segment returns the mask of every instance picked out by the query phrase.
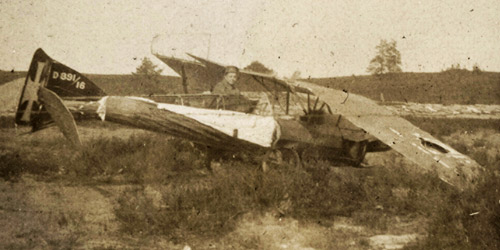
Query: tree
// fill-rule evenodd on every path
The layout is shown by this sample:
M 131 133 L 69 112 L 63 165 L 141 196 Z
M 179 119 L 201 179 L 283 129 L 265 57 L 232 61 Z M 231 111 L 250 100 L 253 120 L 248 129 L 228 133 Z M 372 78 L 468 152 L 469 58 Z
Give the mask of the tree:
M 140 66 L 136 68 L 136 72 L 135 73 L 133 72 L 132 74 L 137 77 L 142 78 L 140 79 L 147 80 L 157 82 L 159 81 L 161 75 L 162 69 L 158 69 L 158 66 L 154 64 L 153 63 L 148 57 L 144 57 Z
M 396 41 L 392 40 L 388 42 L 383 38 L 377 46 L 376 45 L 377 54 L 370 62 L 370 63 L 366 71 L 374 75 L 378 75 L 390 73 L 396 73 L 402 71 L 400 66 L 401 64 L 401 56 L 399 52 L 396 47 Z
M 257 61 L 254 61 L 243 69 L 248 70 L 260 73 L 269 74 L 273 74 L 274 72 L 273 70 L 268 68 L 261 63 Z
M 297 80 L 301 78 L 301 72 L 297 70 L 292 74 L 292 75 L 290 79 L 295 80 Z

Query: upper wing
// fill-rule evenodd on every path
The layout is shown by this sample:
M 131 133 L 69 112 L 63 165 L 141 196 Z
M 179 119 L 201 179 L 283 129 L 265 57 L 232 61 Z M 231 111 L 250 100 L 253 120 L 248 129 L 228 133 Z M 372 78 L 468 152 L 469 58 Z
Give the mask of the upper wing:
M 189 91 L 186 92 L 201 92 L 205 90 L 211 90 L 215 85 L 219 81 L 223 78 L 224 74 L 224 68 L 214 69 L 210 69 L 205 65 L 199 62 L 193 61 L 189 61 L 173 57 L 169 57 L 157 54 L 155 56 L 169 66 L 173 70 L 186 80 L 185 84 Z
M 240 82 L 247 86 L 254 87 L 254 89 L 249 89 L 255 91 L 255 85 L 260 84 L 266 91 L 273 92 L 281 92 L 286 91 L 313 94 L 307 89 L 303 88 L 289 84 L 288 82 L 282 79 L 276 77 L 272 75 L 255 72 L 247 70 L 240 70 Z M 196 56 L 189 54 L 188 55 L 204 64 L 208 70 L 219 72 L 223 72 L 220 79 L 222 79 L 223 74 L 225 66 L 219 64 Z
M 191 89 L 195 86 L 205 86 L 211 90 L 224 76 L 225 66 L 190 54 L 187 54 L 197 61 L 189 61 L 172 57 L 163 56 L 158 54 L 154 54 L 157 57 L 180 75 L 185 77 L 188 85 Z M 291 85 L 287 82 L 272 75 L 259 73 L 246 70 L 240 70 L 240 78 L 237 84 L 239 89 L 243 91 L 257 91 L 280 92 L 287 91 L 312 94 L 309 90 Z
M 449 146 L 441 142 L 426 132 L 420 129 L 409 122 L 383 107 L 378 105 L 370 99 L 357 95 L 323 87 L 314 84 L 302 82 L 295 83 L 311 90 L 331 107 L 333 113 L 341 114 L 357 126 L 365 130 L 383 142 L 415 163 L 430 171 L 435 171 L 442 180 L 455 186 L 462 189 L 472 186 L 477 180 L 482 169 L 482 167 L 472 159 L 458 152 Z

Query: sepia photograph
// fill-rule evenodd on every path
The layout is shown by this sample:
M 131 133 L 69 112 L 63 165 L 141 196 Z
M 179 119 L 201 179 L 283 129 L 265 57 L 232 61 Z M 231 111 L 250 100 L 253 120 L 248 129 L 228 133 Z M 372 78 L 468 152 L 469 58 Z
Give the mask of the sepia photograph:
M 0 249 L 402 249 L 413 250 L 442 249 L 500 249 L 500 2 L 496 0 L 433 1 L 359 0 L 352 1 L 302 0 L 187 0 L 107 0 L 16 0 L 0 2 L 0 238 Z

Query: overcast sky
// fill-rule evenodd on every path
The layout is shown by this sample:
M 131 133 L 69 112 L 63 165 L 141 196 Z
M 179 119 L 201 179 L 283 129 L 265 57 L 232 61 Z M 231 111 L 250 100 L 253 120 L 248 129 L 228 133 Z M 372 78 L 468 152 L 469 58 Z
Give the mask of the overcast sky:
M 0 1 L 0 69 L 21 71 L 27 69 L 33 53 L 40 46 L 53 58 L 81 72 L 87 73 L 120 74 L 133 72 L 144 56 L 152 58 L 151 49 L 165 54 L 189 51 L 227 65 L 245 66 L 256 59 L 276 71 L 282 76 L 289 76 L 298 69 L 304 77 L 340 76 L 365 74 L 369 61 L 375 54 L 375 47 L 381 39 L 394 39 L 402 56 L 402 70 L 409 72 L 436 72 L 458 63 L 470 69 L 475 62 L 485 71 L 500 71 L 500 0 L 446 1 L 425 0 L 417 1 L 382 0 L 376 1 L 268 1 L 261 0 L 235 1 L 179 1 L 175 0 L 155 1 L 124 0 L 120 1 L 39 0 L 33 1 Z M 163 64 L 154 58 L 154 63 Z M 166 69 L 165 74 L 173 74 Z

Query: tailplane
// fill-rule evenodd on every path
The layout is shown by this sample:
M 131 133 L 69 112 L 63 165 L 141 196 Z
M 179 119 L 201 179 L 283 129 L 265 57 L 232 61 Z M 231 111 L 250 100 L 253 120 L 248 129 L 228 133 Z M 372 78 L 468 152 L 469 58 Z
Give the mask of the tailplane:
M 58 62 L 49 57 L 42 49 L 37 49 L 32 59 L 19 102 L 15 118 L 16 124 L 23 125 L 31 125 L 35 131 L 45 127 L 52 123 L 50 116 L 46 111 L 39 99 L 38 92 L 40 87 L 48 88 L 58 96 L 62 98 L 81 97 L 88 97 L 89 99 L 106 95 L 104 91 L 86 77 L 65 65 Z

